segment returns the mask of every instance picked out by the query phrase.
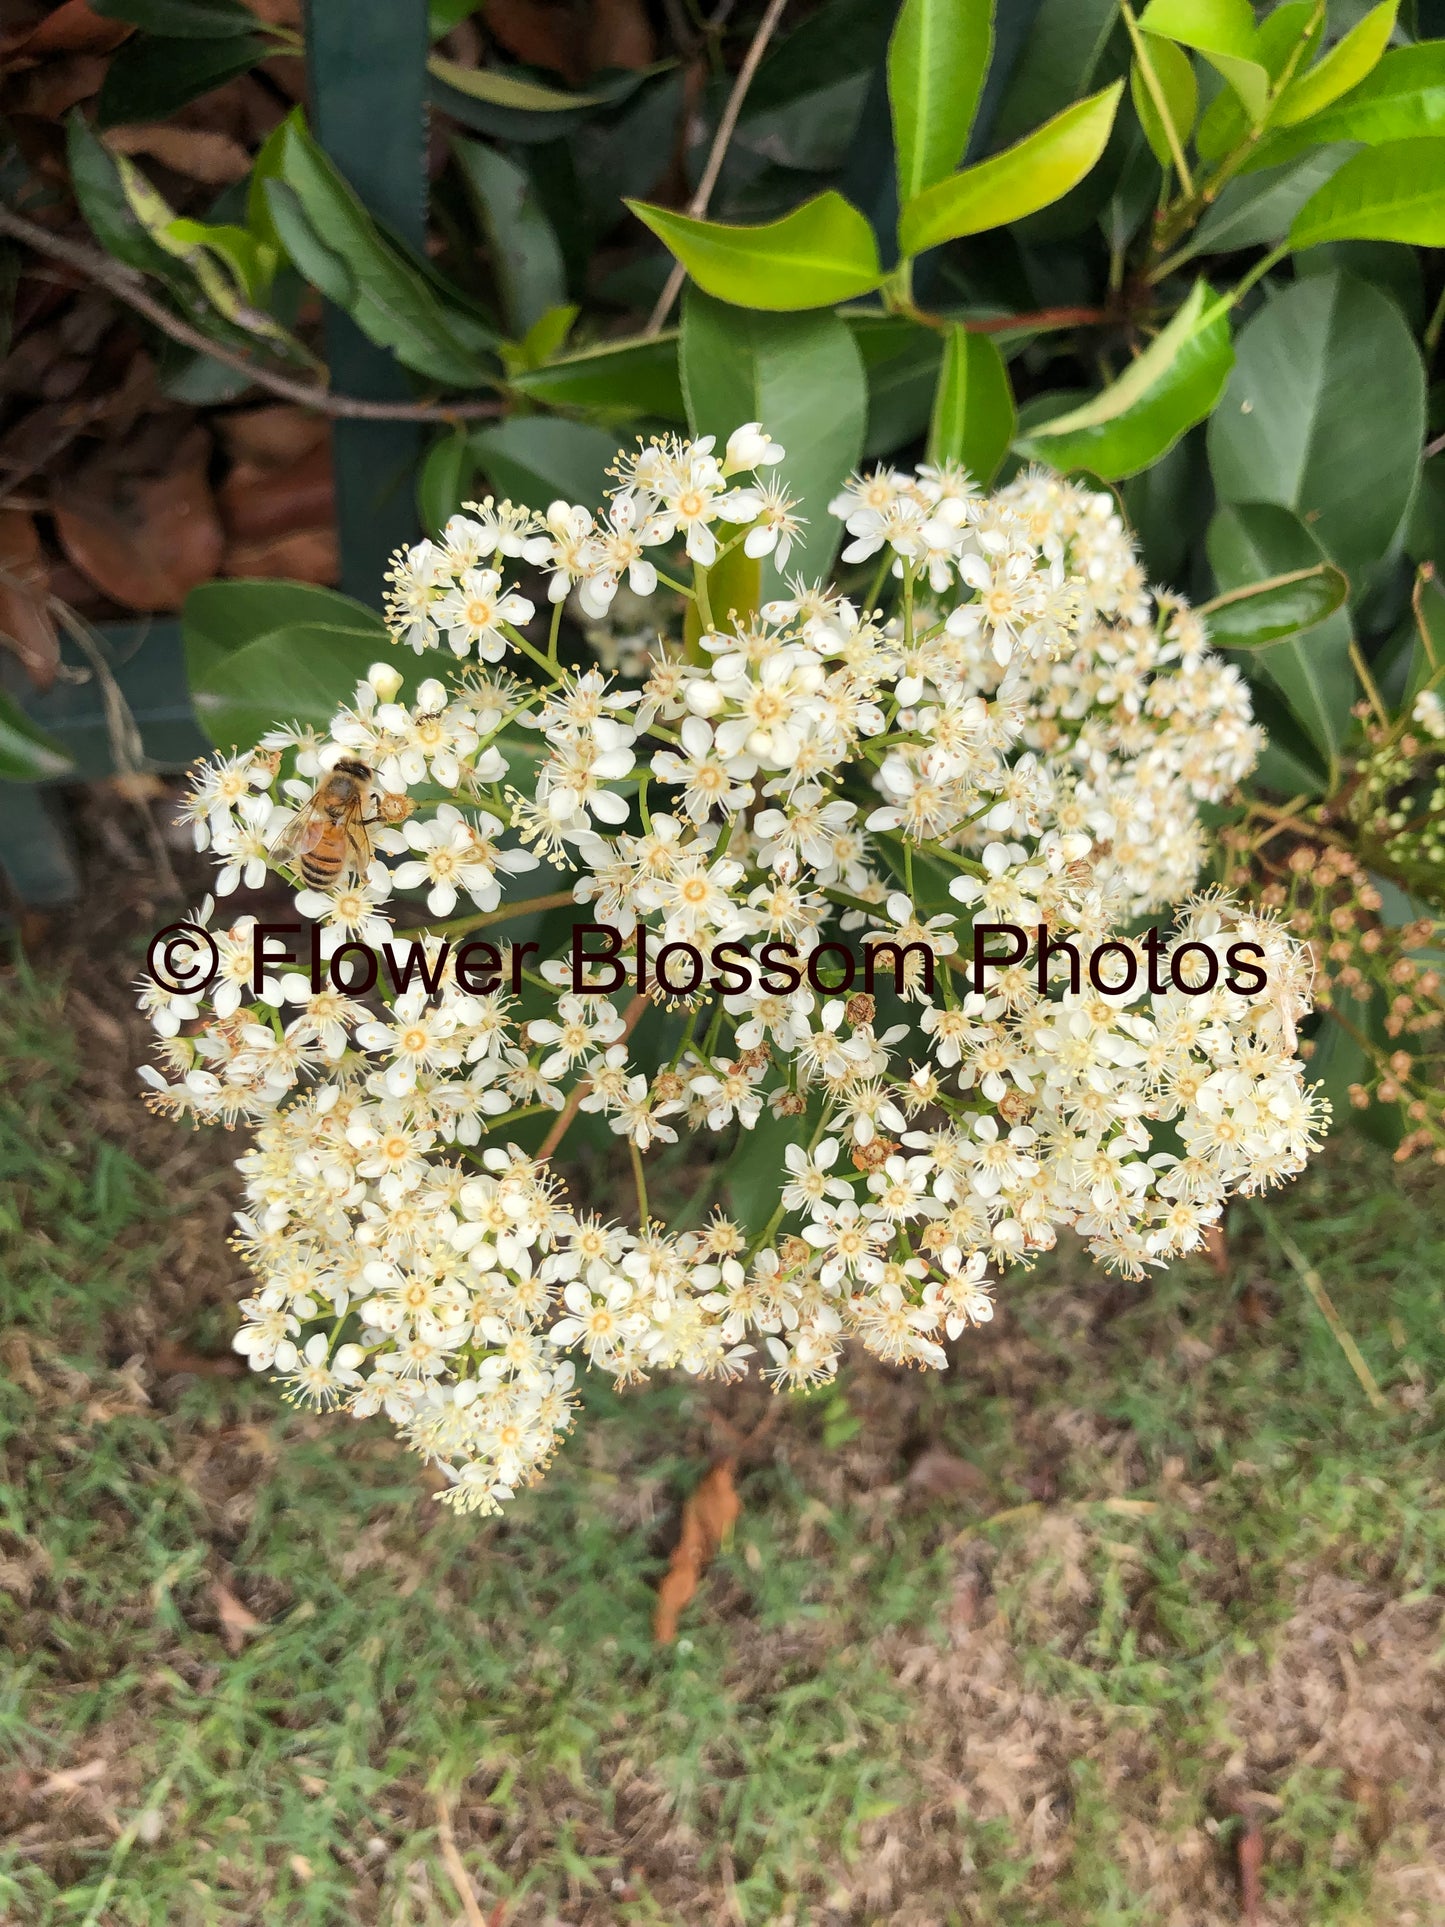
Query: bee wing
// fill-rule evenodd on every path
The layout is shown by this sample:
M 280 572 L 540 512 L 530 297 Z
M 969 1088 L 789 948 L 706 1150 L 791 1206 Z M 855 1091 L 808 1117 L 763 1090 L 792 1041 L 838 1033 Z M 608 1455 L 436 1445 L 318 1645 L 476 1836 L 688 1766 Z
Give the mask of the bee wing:
M 358 812 L 355 816 L 349 816 L 343 827 L 346 845 L 346 870 L 349 877 L 364 879 L 370 867 L 373 854 L 373 846 L 366 822 Z
M 301 805 L 270 846 L 272 855 L 279 861 L 293 861 L 314 848 L 325 827 L 317 808 L 317 796 L 314 794 Z

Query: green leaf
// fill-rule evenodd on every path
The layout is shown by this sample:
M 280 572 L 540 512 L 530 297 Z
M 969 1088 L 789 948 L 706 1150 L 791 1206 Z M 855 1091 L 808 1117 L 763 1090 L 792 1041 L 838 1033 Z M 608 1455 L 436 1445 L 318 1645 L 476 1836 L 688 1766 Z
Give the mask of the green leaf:
M 680 423 L 687 419 L 677 368 L 677 336 L 674 330 L 654 337 L 607 342 L 513 376 L 512 386 L 525 395 L 553 407 L 573 407 L 598 412 L 620 422 L 641 414 Z
M 929 462 L 951 461 L 961 463 L 981 486 L 991 482 L 1015 433 L 1017 418 L 1008 372 L 996 346 L 986 334 L 968 332 L 961 324 L 952 324 L 947 331 L 930 426 L 927 453 Z
M 131 37 L 112 55 L 97 102 L 97 123 L 102 129 L 125 124 L 165 120 L 188 103 L 252 69 L 274 51 L 274 43 L 257 33 L 229 35 L 225 38 L 164 38 L 142 35 Z
M 1271 111 L 1270 122 L 1273 127 L 1287 127 L 1308 120 L 1345 95 L 1375 69 L 1384 54 L 1395 25 L 1399 0 L 1382 0 L 1307 73 L 1299 74 L 1290 82 Z
M 281 155 L 284 184 L 294 192 L 311 231 L 300 253 L 314 264 L 319 258 L 312 240 L 344 263 L 351 287 L 343 303 L 357 325 L 373 341 L 392 350 L 403 364 L 438 381 L 470 388 L 492 380 L 492 366 L 480 349 L 486 330 L 471 316 L 443 302 L 427 269 L 381 232 L 353 190 L 295 116 L 288 121 Z M 266 194 L 288 252 L 297 233 L 283 228 L 283 203 L 270 182 Z M 334 282 L 340 281 L 333 268 L 326 269 Z
M 356 299 L 356 285 L 346 261 L 323 241 L 308 217 L 298 195 L 285 181 L 268 178 L 263 185 L 263 196 L 273 230 L 284 253 L 306 281 L 336 306 L 348 310 Z
M 84 217 L 106 252 L 135 269 L 175 279 L 175 264 L 147 233 L 128 200 L 116 160 L 97 138 L 77 109 L 69 117 L 67 125 L 67 152 L 70 182 Z
M 1295 250 L 1342 239 L 1398 241 L 1433 247 L 1445 243 L 1445 137 L 1391 142 L 1364 149 L 1347 160 L 1300 210 L 1289 230 L 1289 242 Z
M 258 16 L 238 0 L 92 0 L 90 12 L 131 23 L 148 33 L 179 38 L 223 38 L 249 34 L 257 30 Z
M 1118 0 L 1040 0 L 1009 77 L 990 127 L 990 145 L 1005 147 L 1086 93 L 1091 87 L 1118 23 Z
M 1349 592 L 1348 578 L 1335 566 L 1324 561 L 1222 593 L 1197 607 L 1197 613 L 1207 622 L 1212 643 L 1219 648 L 1263 648 L 1297 632 L 1310 629 L 1344 606 Z
M 1236 343 L 1236 366 L 1227 391 L 1209 426 L 1209 453 L 1217 493 L 1223 502 L 1268 502 L 1295 512 L 1315 534 L 1327 556 L 1353 576 L 1371 569 L 1393 546 L 1414 492 L 1425 422 L 1423 369 L 1418 349 L 1394 301 L 1371 287 L 1339 272 L 1303 280 L 1273 296 L 1243 329 Z M 1288 561 L 1261 571 L 1269 575 L 1296 564 Z
M 888 455 L 924 434 L 930 421 L 943 345 L 939 332 L 903 316 L 853 311 L 844 315 L 862 358 L 868 386 L 868 419 L 863 453 L 867 459 Z
M 1308 60 L 1322 33 L 1324 10 L 1317 0 L 1285 0 L 1267 13 L 1258 30 L 1254 46 L 1254 58 L 1266 69 L 1272 90 L 1284 86 L 1286 69 L 1292 74 Z M 1242 145 L 1256 124 L 1234 89 L 1221 89 L 1201 121 L 1196 136 L 1196 150 L 1202 160 L 1214 160 Z
M 239 290 L 249 301 L 260 302 L 266 298 L 276 266 L 275 254 L 248 229 L 227 223 L 210 223 L 182 217 L 171 220 L 166 227 L 166 237 L 182 251 L 178 258 L 187 259 L 192 249 L 201 248 L 216 256 L 233 276 Z
M 1297 631 L 1262 647 L 1251 644 L 1248 662 L 1255 673 L 1263 673 L 1278 690 L 1290 712 L 1334 773 L 1342 748 L 1355 726 L 1350 710 L 1357 691 L 1349 653 L 1351 633 L 1347 612 L 1338 606 L 1311 629 Z M 1210 562 L 1223 591 L 1252 586 L 1283 575 L 1312 570 L 1322 561 L 1319 544 L 1304 523 L 1290 511 L 1263 502 L 1221 506 L 1206 536 Z M 1222 646 L 1231 646 L 1227 635 L 1220 635 Z
M 832 189 L 806 202 L 778 220 L 758 226 L 738 226 L 695 219 L 631 199 L 625 204 L 657 235 L 707 294 L 742 307 L 776 312 L 828 307 L 876 288 L 882 280 L 874 234 L 863 214 Z
M 608 484 L 606 469 L 618 453 L 614 435 L 590 425 L 545 416 L 517 416 L 471 435 L 471 444 L 476 461 L 486 475 L 494 493 L 542 512 L 558 497 L 596 509 Z
M 476 464 L 470 436 L 462 427 L 442 434 L 433 444 L 420 465 L 417 480 L 418 511 L 424 528 L 432 535 L 438 534 L 451 516 L 458 511 L 470 487 Z
M 1228 252 L 1254 246 L 1273 246 L 1283 238 L 1300 209 L 1348 158 L 1349 149 L 1341 143 L 1315 150 L 1286 165 L 1229 181 L 1174 261 L 1181 262 L 1201 254 Z
M 1031 426 L 1016 444 L 1022 452 L 1066 470 L 1083 468 L 1109 481 L 1130 476 L 1162 456 L 1188 428 L 1212 412 L 1224 389 L 1234 360 L 1227 307 L 1216 301 L 1206 283 L 1200 280 L 1170 322 L 1115 383 L 1083 405 L 1052 420 Z
M 495 68 L 472 69 L 439 55 L 432 55 L 427 62 L 428 72 L 435 78 L 471 98 L 497 106 L 530 113 L 550 114 L 609 104 L 615 97 L 606 93 L 573 93 L 551 88 L 518 74 Z
M 904 0 L 889 44 L 887 70 L 894 134 L 900 207 L 954 170 L 967 146 L 991 54 L 993 0 Z
M 1302 124 L 1268 133 L 1244 170 L 1278 164 L 1318 144 L 1353 140 L 1374 146 L 1385 142 L 1445 134 L 1445 41 L 1434 40 L 1388 50 L 1371 73 L 1346 95 Z
M 1093 168 L 1108 141 L 1123 84 L 1122 80 L 1063 111 L 1017 144 L 924 190 L 903 208 L 898 226 L 901 253 L 911 257 L 944 241 L 1004 226 L 1062 198 Z
M 191 698 L 204 731 L 219 749 L 252 745 L 268 729 L 289 722 L 325 729 L 340 702 L 350 701 L 372 662 L 390 648 L 384 623 L 376 612 L 330 590 L 281 581 L 245 580 L 207 583 L 189 593 L 181 616 Z
M 492 267 L 502 298 L 509 329 L 514 338 L 521 338 L 543 314 L 566 303 L 566 277 L 560 246 L 526 171 L 496 148 L 457 136 L 451 147 L 478 209 L 488 240 Z
M 848 325 L 837 315 L 778 316 L 737 312 L 690 288 L 685 298 L 679 362 L 692 433 L 717 435 L 719 446 L 742 423 L 758 419 L 788 452 L 779 472 L 807 518 L 784 572 L 811 580 L 828 576 L 841 536 L 841 525 L 827 513 L 827 504 L 861 459 L 868 401 L 862 361 Z M 770 556 L 764 569 L 764 593 L 779 594 L 783 579 Z
M 37 726 L 9 695 L 0 689 L 0 779 L 25 782 L 44 781 L 66 776 L 75 769 L 74 761 L 54 738 Z
M 1142 30 L 1196 49 L 1224 78 L 1239 97 L 1253 125 L 1263 121 L 1271 81 L 1258 44 L 1254 15 L 1248 0 L 1152 0 L 1138 22 Z
M 1198 85 L 1191 60 L 1176 43 L 1150 35 L 1142 35 L 1144 50 L 1163 97 L 1181 150 L 1185 146 L 1193 129 L 1198 110 Z M 1174 166 L 1173 149 L 1140 63 L 1137 59 L 1130 65 L 1130 94 L 1148 145 L 1161 166 Z

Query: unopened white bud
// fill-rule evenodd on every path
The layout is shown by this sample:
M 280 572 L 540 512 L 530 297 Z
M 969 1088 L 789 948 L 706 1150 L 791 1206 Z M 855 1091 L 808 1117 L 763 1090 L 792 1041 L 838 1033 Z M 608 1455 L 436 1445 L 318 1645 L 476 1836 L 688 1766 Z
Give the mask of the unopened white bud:
M 402 673 L 389 663 L 379 661 L 372 664 L 367 673 L 367 681 L 383 703 L 392 701 L 401 687 L 404 679 Z
M 733 432 L 727 443 L 723 464 L 724 475 L 775 464 L 783 458 L 785 451 L 780 445 L 772 441 L 759 422 L 751 422 L 743 425 Z

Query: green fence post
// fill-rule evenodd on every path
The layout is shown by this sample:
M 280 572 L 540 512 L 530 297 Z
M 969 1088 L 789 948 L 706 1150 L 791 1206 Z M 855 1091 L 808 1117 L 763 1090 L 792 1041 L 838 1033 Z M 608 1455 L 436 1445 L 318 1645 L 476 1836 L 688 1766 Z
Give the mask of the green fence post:
M 375 218 L 420 251 L 424 248 L 427 198 L 426 139 L 426 62 L 430 43 L 426 0 L 306 0 L 306 40 L 312 123 L 317 138 Z M 333 460 L 343 589 L 357 599 L 380 607 L 384 566 L 391 550 L 418 537 L 413 481 L 425 438 L 420 424 L 338 420 L 333 423 Z M 376 400 L 405 400 L 413 391 L 394 356 L 367 339 L 346 314 L 328 306 L 324 334 L 332 384 L 338 391 Z

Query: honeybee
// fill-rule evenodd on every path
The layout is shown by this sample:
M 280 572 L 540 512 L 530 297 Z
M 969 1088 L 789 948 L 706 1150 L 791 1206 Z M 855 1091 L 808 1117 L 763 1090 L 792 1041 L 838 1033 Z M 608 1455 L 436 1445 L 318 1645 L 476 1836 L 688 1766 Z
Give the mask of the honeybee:
M 340 759 L 326 775 L 274 845 L 277 860 L 290 863 L 309 887 L 325 891 L 366 875 L 374 854 L 370 829 L 378 822 L 396 823 L 410 815 L 414 806 L 405 796 L 376 793 L 374 771 L 356 759 Z

